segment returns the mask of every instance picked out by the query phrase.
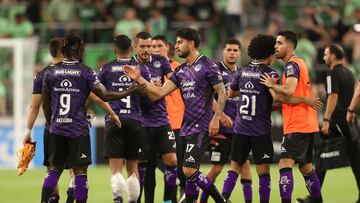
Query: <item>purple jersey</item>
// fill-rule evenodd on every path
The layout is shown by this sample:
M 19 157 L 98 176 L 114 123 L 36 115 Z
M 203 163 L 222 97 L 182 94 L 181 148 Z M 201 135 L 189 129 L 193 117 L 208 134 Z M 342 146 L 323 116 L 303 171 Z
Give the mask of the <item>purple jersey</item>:
M 133 80 L 126 75 L 123 70 L 124 65 L 127 65 L 135 67 L 139 64 L 135 60 L 128 58 L 130 59 L 117 59 L 110 62 L 102 66 L 99 72 L 98 77 L 100 81 L 105 87 L 109 91 L 115 92 L 119 92 L 129 88 L 132 84 Z M 122 99 L 108 102 L 111 107 L 116 114 L 121 118 L 127 118 L 136 120 L 141 121 L 140 95 L 137 93 L 130 96 L 128 96 Z M 108 114 L 105 119 L 108 120 L 109 118 Z
M 75 137 L 88 134 L 89 130 L 89 123 L 86 117 L 86 110 L 85 103 L 93 87 L 101 82 L 97 78 L 97 74 L 92 69 L 77 61 L 69 61 L 65 60 L 46 71 L 43 84 L 43 88 L 49 90 L 51 97 L 51 110 L 52 112 L 50 126 L 50 132 L 59 135 L 71 137 Z
M 33 82 L 33 89 L 32 94 L 42 94 L 42 90 L 44 77 L 46 71 L 50 68 L 54 66 L 55 65 L 51 65 L 47 66 L 42 70 L 35 75 Z M 45 129 L 49 129 L 47 128 L 49 127 L 47 123 L 45 123 Z
M 142 116 L 142 122 L 144 126 L 149 127 L 157 127 L 169 124 L 168 114 L 166 110 L 165 99 L 166 98 L 162 98 L 156 101 L 155 102 L 146 97 L 141 98 Z M 149 60 L 144 63 L 139 62 L 136 58 L 136 56 L 133 58 L 139 63 L 141 72 L 144 78 L 152 83 L 156 82 L 160 82 L 161 86 L 164 82 L 164 78 L 167 74 L 172 72 L 171 66 L 169 61 L 165 58 L 161 56 L 157 55 L 151 55 Z
M 200 55 L 192 65 L 185 63 L 181 64 L 175 71 L 170 79 L 173 82 L 179 87 L 182 95 L 185 106 L 185 111 L 181 129 L 181 136 L 187 136 L 196 133 L 208 131 L 209 126 L 212 116 L 212 104 L 214 96 L 214 91 L 213 86 L 222 82 L 222 77 L 218 65 L 208 58 L 204 56 Z
M 222 60 L 218 65 L 223 78 L 223 82 L 225 86 L 225 87 L 227 91 L 230 87 L 231 82 L 234 80 L 236 73 L 236 69 L 235 71 L 231 71 L 225 64 Z M 224 113 L 230 117 L 233 122 L 234 122 L 236 117 L 237 111 L 237 105 L 239 101 L 239 97 L 235 97 L 233 98 L 228 98 L 225 105 L 224 109 Z M 233 128 L 227 128 L 221 124 L 220 125 L 219 133 L 232 133 L 234 132 Z M 216 94 L 215 97 L 216 99 Z
M 276 71 L 273 70 L 268 66 L 262 63 L 258 63 L 252 62 L 247 66 L 240 69 L 237 73 L 233 81 L 230 86 L 231 89 L 235 91 L 240 91 L 240 99 L 238 107 L 237 115 L 234 124 L 234 129 L 235 133 L 245 135 L 252 136 L 271 135 L 271 117 L 272 105 L 273 99 L 270 93 L 268 88 L 264 85 L 260 84 L 260 78 L 262 74 L 267 73 L 273 77 L 278 78 L 279 76 Z

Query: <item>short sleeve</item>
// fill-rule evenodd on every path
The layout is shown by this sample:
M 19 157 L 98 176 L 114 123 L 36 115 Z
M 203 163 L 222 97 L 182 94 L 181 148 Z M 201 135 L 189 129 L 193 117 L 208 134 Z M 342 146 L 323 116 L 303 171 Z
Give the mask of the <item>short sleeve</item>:
M 286 78 L 290 77 L 294 77 L 298 79 L 299 81 L 300 74 L 300 70 L 298 64 L 297 64 L 293 62 L 288 62 L 290 63 L 287 63 L 284 70 L 285 76 Z
M 48 70 L 50 71 L 46 71 L 44 74 L 43 82 L 42 86 L 42 90 L 49 90 L 51 87 L 51 80 L 52 82 L 51 76 L 51 72 L 53 71 Z
M 100 71 L 99 69 L 98 77 L 99 81 L 103 84 L 105 84 L 105 77 L 106 73 L 105 66 L 101 66 Z
M 239 73 L 241 72 L 237 72 L 235 76 L 230 85 L 230 89 L 235 91 L 239 91 L 239 85 L 240 75 Z
M 178 87 L 179 87 L 179 80 L 176 70 L 171 76 L 169 79 L 170 80 Z
M 220 70 L 220 69 L 217 64 L 213 63 L 214 64 L 209 64 L 210 67 L 205 67 L 206 69 L 206 78 L 211 85 L 213 86 L 224 81 L 223 80 Z
M 162 71 L 164 75 L 169 75 L 167 74 L 172 72 L 170 61 L 165 59 L 164 57 L 164 60 L 162 62 Z
M 89 70 L 89 72 L 87 78 L 86 77 L 88 87 L 91 89 L 93 89 L 96 85 L 100 83 L 100 82 L 98 78 L 97 73 L 93 70 Z
M 42 93 L 42 89 L 43 85 L 44 74 L 43 72 L 39 72 L 39 74 L 38 72 L 34 78 L 33 83 L 33 89 L 32 94 L 40 94 Z
M 326 88 L 327 86 L 326 90 L 327 94 L 338 93 L 339 91 L 339 81 L 340 81 L 337 77 L 337 76 L 336 72 L 332 70 L 333 71 L 331 71 L 327 74 L 326 83 Z

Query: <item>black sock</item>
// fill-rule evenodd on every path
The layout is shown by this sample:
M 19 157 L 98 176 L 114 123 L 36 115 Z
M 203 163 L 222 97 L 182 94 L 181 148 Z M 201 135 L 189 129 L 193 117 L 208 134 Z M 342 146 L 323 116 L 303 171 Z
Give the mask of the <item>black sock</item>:
M 326 171 L 319 171 L 315 170 L 316 173 L 320 182 L 320 187 L 322 187 L 325 177 L 326 173 Z
M 229 193 L 222 193 L 222 196 L 227 200 L 230 198 L 231 194 Z
M 74 192 L 74 188 L 68 188 L 67 192 L 67 196 L 66 203 L 73 203 L 75 201 Z
M 291 200 L 286 199 L 282 199 L 281 202 L 282 203 L 291 203 Z
M 215 185 L 212 184 L 207 190 L 206 192 L 213 198 L 216 203 L 227 203 L 227 200 L 229 199 L 226 198 L 221 194 L 220 193 L 215 186 Z
M 43 187 L 42 190 L 41 199 L 41 203 L 48 203 L 48 202 L 50 198 L 53 193 L 53 189 L 48 187 Z
M 49 203 L 58 203 L 59 202 L 60 196 L 57 194 L 52 194 L 52 195 L 49 200 Z
M 148 165 L 146 169 L 146 171 L 144 185 L 145 202 L 148 203 L 153 203 L 154 201 L 154 195 L 156 183 L 156 179 L 155 175 L 156 166 L 150 166 Z
M 197 201 L 198 196 L 192 195 L 186 195 L 186 203 L 196 203 Z

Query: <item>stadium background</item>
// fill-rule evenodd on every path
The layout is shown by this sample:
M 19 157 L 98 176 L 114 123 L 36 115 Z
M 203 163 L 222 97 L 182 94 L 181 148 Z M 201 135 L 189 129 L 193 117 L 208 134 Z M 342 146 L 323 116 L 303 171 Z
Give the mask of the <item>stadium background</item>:
M 7 199 L 5 194 L 11 183 L 22 185 L 24 181 L 32 181 L 36 179 L 37 184 L 35 192 L 39 190 L 42 177 L 42 170 L 38 169 L 26 173 L 27 178 L 15 178 L 16 151 L 21 144 L 22 134 L 14 131 L 14 125 L 21 123 L 22 133 L 25 128 L 25 117 L 31 94 L 31 82 L 34 75 L 50 62 L 50 56 L 48 52 L 48 43 L 51 38 L 57 36 L 62 36 L 71 31 L 79 32 L 83 37 L 86 44 L 84 63 L 96 70 L 105 62 L 114 58 L 111 42 L 115 34 L 124 33 L 132 37 L 140 30 L 149 31 L 152 35 L 165 34 L 170 41 L 175 41 L 174 33 L 177 28 L 185 26 L 190 26 L 199 30 L 202 40 L 200 48 L 200 53 L 220 61 L 222 44 L 227 37 L 237 37 L 243 44 L 239 66 L 247 64 L 249 60 L 246 52 L 247 46 L 252 37 L 259 33 L 275 35 L 279 30 L 286 29 L 294 30 L 300 34 L 300 38 L 296 54 L 304 58 L 309 67 L 313 83 L 313 88 L 319 92 L 320 97 L 324 100 L 324 75 L 327 69 L 322 60 L 323 47 L 332 42 L 337 42 L 344 46 L 346 53 L 346 59 L 345 63 L 354 73 L 357 78 L 360 71 L 360 0 L 354 0 L 201 0 L 79 0 L 0 0 L 0 170 L 0 178 L 6 182 L 0 183 L 0 202 L 15 202 Z M 97 114 L 91 130 L 92 147 L 94 164 L 97 164 L 94 174 L 100 175 L 103 171 L 107 175 L 106 167 L 98 165 L 106 162 L 102 157 L 103 129 L 104 124 L 103 119 L 104 112 L 96 106 L 92 106 L 93 111 Z M 31 40 L 35 41 L 36 51 L 25 49 L 24 54 L 23 76 L 19 78 L 14 69 L 14 49 L 1 47 L 1 43 L 12 39 Z M 337 170 L 333 180 L 327 179 L 325 189 L 338 187 L 345 194 L 356 196 L 355 187 L 349 168 Z M 38 142 L 35 159 L 32 163 L 35 168 L 42 166 L 42 135 L 44 119 L 41 111 L 33 131 L 33 138 Z M 275 151 L 279 152 L 282 130 L 282 120 L 279 112 L 274 112 L 272 116 Z M 16 112 L 16 97 L 19 92 L 14 89 L 17 80 L 22 80 L 21 92 L 24 96 L 21 114 L 24 119 L 19 120 L 14 116 Z M 282 72 L 282 64 L 276 60 L 272 66 Z M 341 182 L 350 181 L 342 186 L 337 180 Z M 208 162 L 208 157 L 204 156 L 204 162 Z M 158 176 L 159 186 L 162 178 Z M 107 180 L 101 184 L 108 185 Z M 273 191 L 272 197 L 278 194 Z M 90 185 L 93 180 L 90 175 Z M 304 189 L 301 194 L 306 194 Z M 322 112 L 319 115 L 321 121 Z M 29 55 L 31 59 L 25 58 Z

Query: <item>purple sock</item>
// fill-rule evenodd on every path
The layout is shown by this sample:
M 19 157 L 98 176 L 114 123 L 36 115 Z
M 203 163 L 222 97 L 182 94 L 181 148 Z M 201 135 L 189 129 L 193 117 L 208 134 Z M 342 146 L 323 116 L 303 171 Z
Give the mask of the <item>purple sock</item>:
M 188 197 L 188 195 L 191 196 L 198 196 L 199 192 L 197 185 L 191 181 L 186 181 L 185 189 L 185 193 Z
M 74 192 L 76 201 L 86 202 L 86 201 L 88 197 L 88 186 L 87 175 L 76 175 L 75 178 L 75 190 Z
M 209 195 L 209 194 L 204 191 L 203 191 L 201 195 L 200 203 L 204 203 L 208 201 Z
M 58 182 L 58 180 L 60 176 L 58 172 L 54 170 L 50 170 L 47 175 L 45 179 L 43 184 L 43 188 L 52 188 L 50 189 L 54 190 Z
M 200 188 L 204 191 L 207 191 L 211 186 L 212 184 L 213 186 L 213 181 L 210 180 L 206 175 L 199 171 L 196 172 L 196 173 L 192 175 L 192 179 L 196 184 Z
M 177 170 L 176 166 L 166 166 L 166 168 L 164 172 L 165 185 L 174 186 L 176 186 L 177 174 Z
M 241 179 L 240 181 L 242 185 L 243 195 L 244 193 L 244 198 L 245 202 L 251 202 L 252 200 L 252 195 L 253 197 L 252 190 L 252 180 L 245 179 Z
M 320 197 L 321 197 L 320 182 L 315 172 L 313 171 L 309 174 L 304 176 L 305 181 L 307 189 L 310 194 L 312 198 L 312 199 L 316 199 Z
M 138 170 L 140 182 L 140 188 L 143 188 L 145 178 L 146 168 L 146 163 L 140 163 L 138 166 Z
M 222 192 L 225 198 L 229 199 L 230 196 L 235 186 L 237 181 L 238 175 L 236 172 L 229 170 L 225 178 Z
M 292 168 L 284 168 L 280 169 L 280 175 L 279 186 L 281 199 L 287 201 L 291 202 L 291 198 L 294 184 L 293 181 L 293 179 Z
M 259 189 L 260 201 L 263 202 L 269 202 L 271 189 L 271 179 L 269 174 L 263 174 L 259 176 Z

